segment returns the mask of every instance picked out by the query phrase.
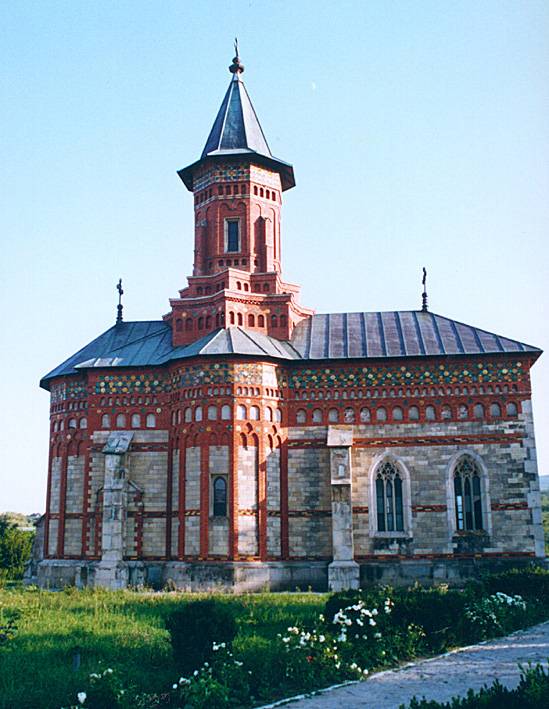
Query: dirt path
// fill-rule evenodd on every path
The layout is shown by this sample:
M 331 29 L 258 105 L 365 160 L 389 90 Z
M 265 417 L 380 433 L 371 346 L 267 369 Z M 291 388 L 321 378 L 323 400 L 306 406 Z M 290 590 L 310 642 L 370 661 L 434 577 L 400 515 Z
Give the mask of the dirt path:
M 517 665 L 541 662 L 547 666 L 549 659 L 549 621 L 526 630 L 519 631 L 509 636 L 460 649 L 444 655 L 404 666 L 398 669 L 381 672 L 371 676 L 367 681 L 351 684 L 292 702 L 289 706 L 296 709 L 396 709 L 403 703 L 408 703 L 414 695 L 420 698 L 424 695 L 428 700 L 447 701 L 453 696 L 466 694 L 469 687 L 477 690 L 485 684 L 491 684 L 496 678 L 505 686 L 514 687 L 518 684 L 520 671 Z

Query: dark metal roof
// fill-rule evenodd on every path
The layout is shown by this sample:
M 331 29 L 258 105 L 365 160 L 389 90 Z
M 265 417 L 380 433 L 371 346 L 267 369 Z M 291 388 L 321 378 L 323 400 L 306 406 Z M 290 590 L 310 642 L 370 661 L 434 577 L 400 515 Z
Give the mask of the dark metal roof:
M 279 172 L 281 177 L 282 189 L 286 190 L 296 185 L 292 166 L 272 155 L 255 111 L 243 82 L 238 71 L 233 76 L 205 145 L 200 160 L 179 171 L 178 174 L 188 189 L 193 191 L 193 176 L 195 169 L 207 159 L 220 159 L 249 157 L 270 169 Z
M 429 312 L 413 311 L 389 311 L 324 314 L 317 314 L 299 323 L 293 331 L 292 344 L 304 359 L 371 358 L 486 354 L 524 352 L 541 353 L 540 349 Z
M 247 150 L 267 156 L 272 157 L 268 144 L 244 84 L 235 72 L 231 81 L 203 150 L 201 158 L 220 151 L 231 150 Z
M 173 347 L 171 326 L 163 321 L 123 322 L 112 327 L 46 375 L 41 379 L 41 386 L 48 388 L 50 379 L 60 376 L 76 374 L 82 369 L 99 368 L 158 366 L 173 360 L 202 356 L 239 355 L 290 360 L 413 357 L 457 355 L 473 355 L 526 352 L 537 355 L 541 353 L 540 349 L 434 314 L 415 311 L 318 314 L 304 320 L 295 327 L 291 341 L 284 341 L 238 327 L 219 329 L 186 346 Z

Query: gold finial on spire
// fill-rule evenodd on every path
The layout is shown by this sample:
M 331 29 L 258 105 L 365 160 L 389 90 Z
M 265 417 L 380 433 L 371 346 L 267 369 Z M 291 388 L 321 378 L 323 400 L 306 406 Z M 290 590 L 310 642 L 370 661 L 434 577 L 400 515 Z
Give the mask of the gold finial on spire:
M 233 59 L 232 63 L 229 68 L 229 71 L 236 76 L 244 71 L 244 66 L 240 60 L 238 46 L 238 38 L 235 37 L 234 42 L 235 57 Z

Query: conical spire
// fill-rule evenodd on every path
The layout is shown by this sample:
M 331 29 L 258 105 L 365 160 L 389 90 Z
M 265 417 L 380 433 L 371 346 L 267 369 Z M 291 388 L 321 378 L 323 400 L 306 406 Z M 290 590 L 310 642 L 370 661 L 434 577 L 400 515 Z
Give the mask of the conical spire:
M 189 190 L 193 191 L 193 172 L 202 162 L 209 159 L 220 160 L 240 156 L 253 156 L 254 161 L 278 172 L 281 178 L 282 189 L 286 190 L 296 185 L 292 166 L 273 156 L 270 149 L 247 91 L 241 77 L 244 67 L 238 54 L 238 45 L 235 41 L 235 56 L 229 68 L 232 78 L 199 160 L 178 172 L 179 176 Z
M 256 113 L 241 77 L 244 68 L 238 56 L 234 56 L 233 63 L 229 69 L 233 76 L 214 123 L 201 156 L 203 158 L 209 155 L 222 153 L 226 151 L 254 152 L 268 157 L 272 156 Z

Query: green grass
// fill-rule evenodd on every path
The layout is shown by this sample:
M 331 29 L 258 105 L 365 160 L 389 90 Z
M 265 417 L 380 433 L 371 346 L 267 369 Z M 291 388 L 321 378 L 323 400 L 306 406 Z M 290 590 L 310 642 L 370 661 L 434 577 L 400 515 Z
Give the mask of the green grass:
M 134 684 L 143 691 L 154 692 L 166 691 L 179 675 L 173 660 L 168 634 L 164 626 L 164 618 L 181 603 L 201 597 L 196 594 L 164 594 L 70 590 L 58 593 L 36 590 L 0 589 L 0 626 L 12 609 L 21 611 L 16 638 L 0 649 L 0 709 L 46 709 L 66 706 L 81 688 L 85 678 L 100 667 L 117 667 Z M 219 600 L 234 607 L 237 617 L 239 632 L 235 642 L 242 647 L 253 645 L 261 646 L 291 625 L 311 621 L 322 611 L 327 595 L 306 593 L 260 594 L 236 596 L 218 595 Z M 72 670 L 73 654 L 78 647 L 81 654 L 81 668 L 76 672 Z

